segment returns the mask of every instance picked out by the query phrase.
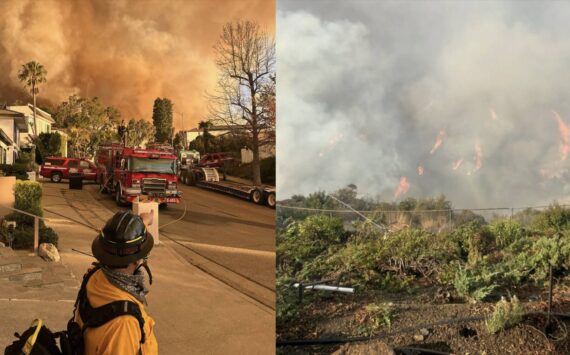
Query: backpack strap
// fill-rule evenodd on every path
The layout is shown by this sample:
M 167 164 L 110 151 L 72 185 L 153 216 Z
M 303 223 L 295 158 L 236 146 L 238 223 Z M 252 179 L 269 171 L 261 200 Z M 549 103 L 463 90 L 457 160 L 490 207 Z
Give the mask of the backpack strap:
M 93 263 L 94 267 L 87 272 L 84 276 L 75 305 L 75 309 L 74 314 L 78 310 L 84 324 L 82 330 L 83 333 L 87 328 L 95 328 L 100 326 L 117 317 L 125 315 L 130 315 L 136 318 L 139 324 L 141 335 L 140 343 L 144 345 L 146 338 L 144 330 L 144 320 L 138 304 L 127 300 L 115 301 L 96 308 L 92 307 L 89 302 L 87 296 L 87 283 L 92 275 L 102 267 L 97 263 Z
M 137 319 L 141 332 L 141 338 L 140 342 L 141 344 L 145 343 L 144 322 L 139 306 L 134 302 L 123 300 L 125 301 L 115 301 L 96 308 L 91 308 L 88 312 L 84 322 L 83 329 L 90 328 L 95 328 L 100 326 L 117 317 L 125 315 L 131 315 Z

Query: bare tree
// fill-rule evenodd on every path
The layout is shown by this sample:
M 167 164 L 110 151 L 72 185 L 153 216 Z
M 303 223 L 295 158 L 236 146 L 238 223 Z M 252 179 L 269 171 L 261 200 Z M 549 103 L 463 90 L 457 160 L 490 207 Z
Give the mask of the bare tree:
M 273 136 L 275 129 L 275 120 L 271 118 L 271 113 L 267 111 L 267 105 L 261 104 L 262 96 L 275 77 L 275 40 L 259 28 L 257 23 L 249 21 L 242 21 L 234 23 L 229 23 L 224 26 L 218 42 L 214 47 L 217 55 L 216 63 L 219 69 L 219 76 L 215 93 L 210 95 L 210 119 L 215 122 L 222 122 L 231 128 L 233 134 L 242 134 L 246 131 L 248 136 L 247 145 L 252 151 L 253 155 L 252 168 L 253 182 L 257 185 L 261 184 L 259 150 L 264 144 L 273 144 L 271 139 L 266 138 Z

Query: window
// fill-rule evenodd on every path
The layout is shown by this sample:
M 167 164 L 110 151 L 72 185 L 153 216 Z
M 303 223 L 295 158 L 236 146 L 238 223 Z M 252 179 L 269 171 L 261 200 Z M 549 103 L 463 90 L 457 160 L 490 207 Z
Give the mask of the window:
M 165 159 L 151 159 L 145 158 L 131 157 L 129 160 L 129 171 L 136 172 L 145 172 L 166 173 L 171 174 L 175 173 L 175 160 Z
M 71 168 L 77 168 L 78 166 L 78 161 L 76 160 L 70 160 L 68 163 L 68 167 Z
M 57 166 L 62 166 L 64 164 L 65 160 L 63 159 L 47 159 L 45 163 L 45 165 L 50 166 L 50 165 Z
M 79 168 L 85 169 L 89 169 L 90 167 L 89 162 L 85 161 L 80 161 L 79 166 L 81 167 Z

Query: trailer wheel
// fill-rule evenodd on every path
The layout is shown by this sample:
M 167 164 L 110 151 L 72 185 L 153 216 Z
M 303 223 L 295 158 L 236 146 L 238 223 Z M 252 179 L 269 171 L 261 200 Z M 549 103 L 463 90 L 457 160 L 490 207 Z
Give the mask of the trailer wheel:
M 276 199 L 275 192 L 269 192 L 267 196 L 267 206 L 271 208 L 275 208 L 276 206 Z
M 258 189 L 254 189 L 256 190 L 252 191 L 250 197 L 251 201 L 257 204 L 263 204 L 264 197 L 262 191 Z
M 189 172 L 187 176 L 187 185 L 194 186 L 196 185 L 196 179 L 197 181 L 196 174 L 192 172 Z

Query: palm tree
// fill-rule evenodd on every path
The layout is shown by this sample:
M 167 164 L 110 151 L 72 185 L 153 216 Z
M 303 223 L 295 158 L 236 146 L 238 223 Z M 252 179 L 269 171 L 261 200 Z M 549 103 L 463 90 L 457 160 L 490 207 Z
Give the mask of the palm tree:
M 211 135 L 209 134 L 209 130 L 212 126 L 212 122 L 209 120 L 205 120 L 207 121 L 200 121 L 198 127 L 200 129 L 203 131 L 204 151 L 206 151 L 203 153 L 208 153 L 209 142 Z
M 34 133 L 33 131 L 34 136 L 37 136 L 36 106 L 36 96 L 39 92 L 38 85 L 47 81 L 46 78 L 47 72 L 45 68 L 40 63 L 33 61 L 23 64 L 21 69 L 18 74 L 18 79 L 22 82 L 24 82 L 24 87 L 29 88 L 33 98 L 33 111 Z

